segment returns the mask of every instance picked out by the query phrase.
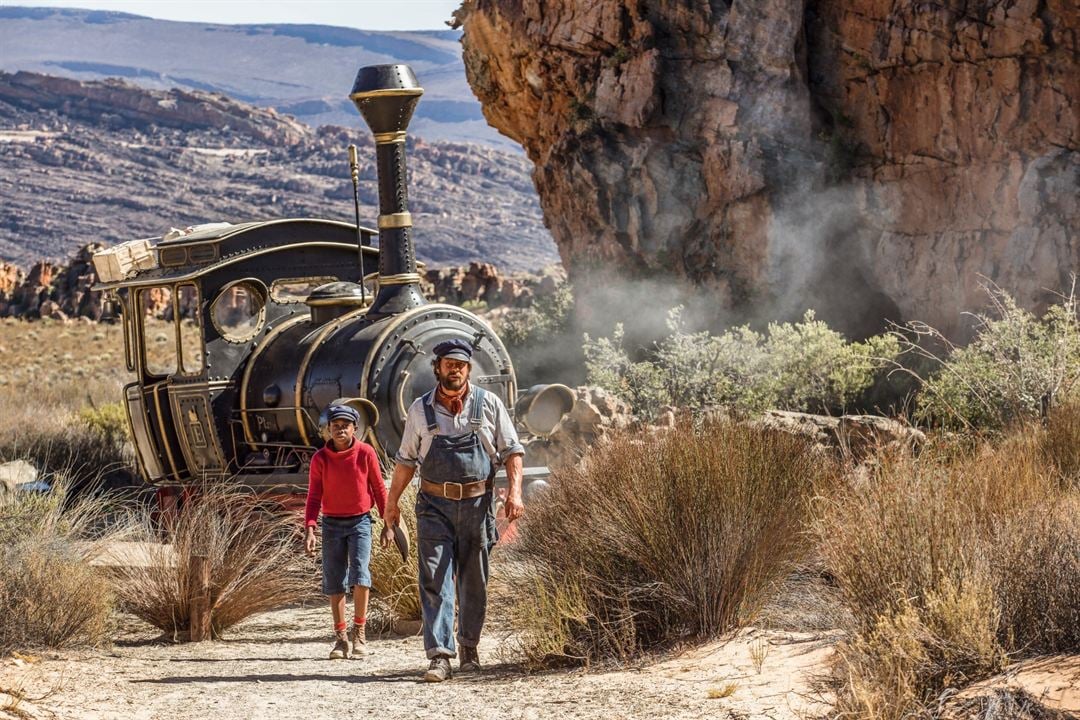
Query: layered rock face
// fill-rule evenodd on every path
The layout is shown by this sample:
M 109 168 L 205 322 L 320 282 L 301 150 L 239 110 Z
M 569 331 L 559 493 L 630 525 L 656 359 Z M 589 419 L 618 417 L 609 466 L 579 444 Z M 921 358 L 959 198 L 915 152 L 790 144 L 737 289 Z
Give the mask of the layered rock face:
M 714 303 L 711 321 L 792 316 L 811 306 L 830 323 L 857 334 L 875 331 L 887 320 L 924 319 L 952 333 L 962 333 L 961 312 L 984 304 L 980 276 L 998 283 L 1035 310 L 1049 301 L 1080 265 L 1080 214 L 1077 203 L 1078 119 L 1077 5 L 1069 0 L 915 3 L 898 0 L 593 0 L 470 0 L 459 10 L 468 76 L 491 124 L 523 145 L 535 165 L 534 180 L 564 263 L 579 288 L 592 285 L 599 270 L 614 268 L 620 277 L 676 276 Z

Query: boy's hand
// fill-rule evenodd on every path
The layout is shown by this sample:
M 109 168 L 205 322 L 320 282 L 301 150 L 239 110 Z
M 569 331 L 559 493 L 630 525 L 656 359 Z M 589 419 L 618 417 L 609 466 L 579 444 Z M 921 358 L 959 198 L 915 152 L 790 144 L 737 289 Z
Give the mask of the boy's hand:
M 305 541 L 305 552 L 310 556 L 315 555 L 316 541 L 314 526 L 309 526 L 306 528 Z

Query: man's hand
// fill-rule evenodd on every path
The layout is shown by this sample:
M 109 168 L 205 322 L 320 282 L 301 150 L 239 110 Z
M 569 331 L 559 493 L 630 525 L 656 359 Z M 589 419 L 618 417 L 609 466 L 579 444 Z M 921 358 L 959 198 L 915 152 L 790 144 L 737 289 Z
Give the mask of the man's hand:
M 309 556 L 313 556 L 315 553 L 316 543 L 315 530 L 314 526 L 307 526 L 305 536 L 305 551 Z
M 400 522 L 400 510 L 396 500 L 388 499 L 382 514 L 382 518 L 387 528 L 391 528 Z
M 382 548 L 389 548 L 395 541 L 394 526 L 388 523 L 385 523 L 380 538 L 380 544 Z
M 525 512 L 525 506 L 520 492 L 509 494 L 504 504 L 504 512 L 508 522 L 512 522 L 524 516 Z

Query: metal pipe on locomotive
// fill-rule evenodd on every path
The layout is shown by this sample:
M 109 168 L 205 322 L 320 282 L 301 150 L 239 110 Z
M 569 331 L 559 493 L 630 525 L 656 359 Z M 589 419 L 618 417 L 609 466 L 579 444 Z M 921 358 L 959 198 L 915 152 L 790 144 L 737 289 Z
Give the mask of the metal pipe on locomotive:
M 427 303 L 421 291 L 406 184 L 406 130 L 422 90 L 408 65 L 361 67 L 350 96 L 374 134 L 379 182 L 378 230 L 324 219 L 294 219 L 201 226 L 190 232 L 125 243 L 98 253 L 94 259 L 101 289 L 111 292 L 121 307 L 127 363 L 138 379 L 124 388 L 124 400 L 141 473 L 151 483 L 174 490 L 208 478 L 220 478 L 264 492 L 304 492 L 310 458 L 322 440 L 322 414 L 333 401 L 344 399 L 362 412 L 359 437 L 374 446 L 385 462 L 398 450 L 409 403 L 434 385 L 431 363 L 433 346 L 454 337 L 473 345 L 472 383 L 499 395 L 508 408 L 518 407 L 518 422 L 534 433 L 548 431 L 572 405 L 574 395 L 564 386 L 536 386 L 519 399 L 511 358 L 495 332 L 475 315 L 454 305 Z M 357 254 L 378 261 L 378 272 L 364 279 Z M 547 476 L 547 468 L 526 468 L 526 489 Z M 374 298 L 367 305 L 361 283 L 374 284 Z

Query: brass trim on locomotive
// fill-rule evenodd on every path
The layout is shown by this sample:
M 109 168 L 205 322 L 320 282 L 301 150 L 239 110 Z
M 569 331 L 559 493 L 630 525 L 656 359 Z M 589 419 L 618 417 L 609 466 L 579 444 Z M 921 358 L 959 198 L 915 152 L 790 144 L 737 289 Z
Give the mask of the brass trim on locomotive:
M 405 143 L 407 136 L 407 131 L 390 131 L 392 132 L 378 133 L 374 133 L 374 137 L 376 144 L 382 144 Z
M 247 343 L 257 336 L 262 329 L 265 322 L 266 308 L 269 298 L 269 292 L 266 285 L 262 280 L 252 277 L 245 277 L 229 283 L 223 286 L 211 302 L 208 314 L 212 324 L 220 337 L 230 343 L 239 344 Z M 257 321 L 251 330 L 244 334 L 236 333 L 221 326 L 216 315 L 217 304 L 231 288 L 245 284 L 258 292 L 261 303 L 257 314 Z
M 412 218 L 410 212 L 401 212 L 397 213 L 379 215 L 377 221 L 378 226 L 380 230 L 409 227 L 413 226 Z

